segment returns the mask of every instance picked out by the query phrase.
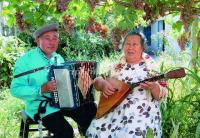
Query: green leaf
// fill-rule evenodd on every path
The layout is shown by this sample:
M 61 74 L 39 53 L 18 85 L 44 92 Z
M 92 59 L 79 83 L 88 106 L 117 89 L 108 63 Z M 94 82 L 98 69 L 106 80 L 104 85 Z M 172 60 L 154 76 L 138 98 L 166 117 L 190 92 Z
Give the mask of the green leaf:
M 153 130 L 150 128 L 148 128 L 147 131 L 146 138 L 154 138 Z
M 24 17 L 24 20 L 28 20 L 30 23 L 32 19 L 33 21 L 34 16 L 33 18 L 33 13 L 31 12 L 26 12 L 23 17 Z
M 199 122 L 196 128 L 195 137 L 195 138 L 199 138 L 200 136 L 200 124 Z
M 14 17 L 12 16 L 10 16 L 7 21 L 6 24 L 11 27 L 12 26 L 16 23 L 14 22 L 16 22 Z
M 181 21 L 178 21 L 172 25 L 172 28 L 178 32 L 180 32 L 182 28 L 183 24 Z

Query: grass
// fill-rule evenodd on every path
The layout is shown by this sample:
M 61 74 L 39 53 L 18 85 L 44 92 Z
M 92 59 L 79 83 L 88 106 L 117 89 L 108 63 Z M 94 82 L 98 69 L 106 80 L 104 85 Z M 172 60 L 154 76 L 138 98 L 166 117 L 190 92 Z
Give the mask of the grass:
M 1 123 L 0 124 L 0 138 L 12 138 L 17 137 L 18 131 L 19 133 L 20 117 L 20 112 L 23 107 L 21 101 L 11 96 L 10 97 L 9 91 L 10 90 L 5 88 L 0 91 L 0 106 L 1 104 L 0 113 L 1 113 L 0 116 Z

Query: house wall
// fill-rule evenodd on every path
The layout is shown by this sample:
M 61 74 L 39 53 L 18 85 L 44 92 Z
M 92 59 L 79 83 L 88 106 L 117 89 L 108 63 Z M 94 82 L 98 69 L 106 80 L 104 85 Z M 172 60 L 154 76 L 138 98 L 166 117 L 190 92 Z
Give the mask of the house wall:
M 158 54 L 160 52 L 165 50 L 163 39 L 163 33 L 165 29 L 165 25 L 164 20 L 161 20 L 157 21 L 151 24 L 151 25 L 146 27 L 142 29 L 142 31 L 144 34 L 147 40 L 147 47 L 145 51 L 146 52 L 151 55 L 154 56 Z

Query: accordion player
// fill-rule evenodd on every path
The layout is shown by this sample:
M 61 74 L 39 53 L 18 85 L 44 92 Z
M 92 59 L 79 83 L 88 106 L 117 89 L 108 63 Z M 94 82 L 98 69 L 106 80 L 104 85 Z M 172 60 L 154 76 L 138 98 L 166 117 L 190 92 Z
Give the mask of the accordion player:
M 58 108 L 69 109 L 73 109 L 78 107 L 86 102 L 94 101 L 93 88 L 93 86 L 90 86 L 86 96 L 84 98 L 78 86 L 78 77 L 80 69 L 80 67 L 84 66 L 85 68 L 85 70 L 87 70 L 91 78 L 93 79 L 96 77 L 97 63 L 92 61 L 73 61 L 69 62 L 66 62 L 60 65 L 53 65 L 50 67 L 49 76 L 49 80 L 56 79 L 57 91 L 52 92 L 52 106 L 54 106 Z

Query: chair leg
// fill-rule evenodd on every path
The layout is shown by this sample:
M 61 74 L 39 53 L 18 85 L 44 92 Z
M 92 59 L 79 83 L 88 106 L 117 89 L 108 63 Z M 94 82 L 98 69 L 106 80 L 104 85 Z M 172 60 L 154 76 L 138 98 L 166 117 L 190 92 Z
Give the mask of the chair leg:
M 21 122 L 20 127 L 19 137 L 22 138 L 23 138 L 24 126 L 24 122 L 22 118 Z
M 26 122 L 24 126 L 24 131 L 23 138 L 28 138 L 29 128 L 29 123 Z
M 26 120 L 22 119 L 21 120 L 20 129 L 19 134 L 19 138 L 28 138 L 29 132 L 30 131 L 37 131 L 37 129 L 33 128 L 35 129 L 30 128 L 31 123 L 32 124 L 27 118 Z M 47 137 L 49 138 L 53 138 L 53 136 L 51 132 L 45 128 L 42 128 L 47 131 Z M 38 123 L 33 123 L 35 125 Z
M 47 136 L 51 136 L 51 134 L 48 130 L 47 135 Z
M 47 130 L 48 132 L 47 131 L 47 136 L 50 137 L 51 136 L 51 132 Z

